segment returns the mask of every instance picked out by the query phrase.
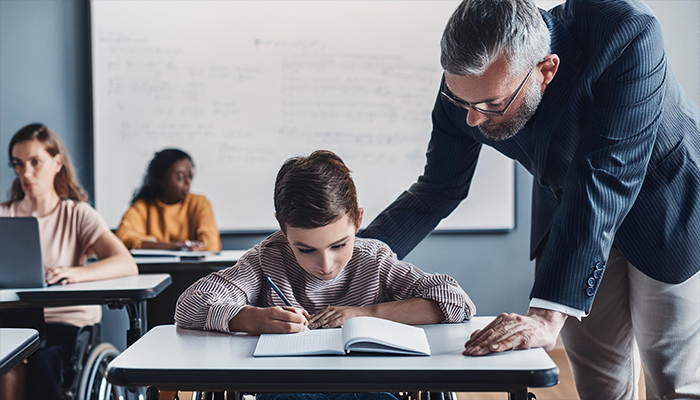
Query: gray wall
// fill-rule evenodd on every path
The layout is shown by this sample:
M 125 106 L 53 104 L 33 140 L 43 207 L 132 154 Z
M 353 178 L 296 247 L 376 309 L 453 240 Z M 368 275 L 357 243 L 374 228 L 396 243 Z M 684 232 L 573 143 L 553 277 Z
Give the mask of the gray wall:
M 78 171 L 81 182 L 87 190 L 92 191 L 91 126 L 91 108 L 89 76 L 90 66 L 88 10 L 87 1 L 8 1 L 2 0 L 0 4 L 0 191 L 4 200 L 13 179 L 13 172 L 8 166 L 7 146 L 13 134 L 20 128 L 32 122 L 44 122 L 62 137 L 72 156 Z
M 1 0 L 0 5 L 0 194 L 4 201 L 14 176 L 8 165 L 7 146 L 13 134 L 21 127 L 32 122 L 43 122 L 53 129 L 63 138 L 77 168 L 81 182 L 91 196 L 93 192 L 90 77 L 89 16 L 88 2 L 83 0 L 41 1 Z M 421 243 L 406 259 L 427 271 L 447 273 L 458 279 L 477 306 L 479 315 L 493 315 L 503 312 L 524 312 L 527 308 L 529 289 L 533 280 L 534 264 L 528 261 L 528 254 L 531 176 L 520 166 L 516 171 L 516 229 L 507 233 L 479 234 L 433 234 Z M 126 318 L 124 310 L 106 311 L 104 322 L 106 339 L 124 348 Z M 265 237 L 258 235 L 225 235 L 223 239 L 224 248 L 249 248 Z

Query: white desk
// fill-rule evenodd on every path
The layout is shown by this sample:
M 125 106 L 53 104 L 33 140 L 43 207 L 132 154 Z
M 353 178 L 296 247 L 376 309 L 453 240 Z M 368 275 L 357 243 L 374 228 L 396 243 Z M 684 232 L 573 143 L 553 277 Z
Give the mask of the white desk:
M 393 391 L 503 391 L 511 393 L 511 399 L 527 399 L 527 388 L 552 386 L 558 383 L 558 369 L 543 349 L 513 351 L 480 357 L 467 357 L 462 355 L 463 345 L 473 330 L 483 328 L 493 317 L 480 317 L 461 324 L 424 325 L 433 356 L 424 357 L 373 355 L 320 356 L 314 357 L 251 357 L 259 337 L 178 329 L 174 326 L 160 326 L 151 330 L 136 343 L 109 364 L 107 378 L 112 383 L 125 386 L 153 386 L 160 389 L 203 390 L 229 390 L 243 392 L 332 392 Z
M 217 252 L 202 252 L 143 250 L 140 251 L 132 250 L 133 257 L 141 272 L 153 273 L 154 272 L 170 272 L 180 270 L 189 270 L 193 268 L 206 268 L 212 271 L 233 265 L 238 261 L 247 250 L 224 250 Z
M 13 289 L 0 289 L 0 309 L 36 307 L 46 307 L 76 305 L 107 305 L 111 308 L 119 308 L 126 307 L 129 315 L 130 328 L 127 334 L 127 345 L 131 345 L 147 330 L 146 311 L 145 301 L 153 298 L 159 294 L 172 282 L 169 274 L 152 274 L 148 275 L 139 275 L 113 279 L 63 285 L 57 285 L 45 288 Z
M 38 349 L 40 344 L 38 331 L 31 329 L 0 328 L 0 377 L 25 359 Z

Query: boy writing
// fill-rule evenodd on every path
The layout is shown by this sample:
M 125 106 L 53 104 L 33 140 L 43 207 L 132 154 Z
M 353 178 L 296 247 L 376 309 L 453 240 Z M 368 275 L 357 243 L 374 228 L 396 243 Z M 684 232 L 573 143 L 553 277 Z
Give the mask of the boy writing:
M 347 319 L 358 316 L 372 316 L 409 324 L 426 324 L 444 322 L 460 322 L 475 315 L 475 306 L 456 281 L 449 276 L 428 274 L 408 263 L 400 261 L 387 245 L 377 240 L 355 238 L 361 223 L 363 211 L 358 205 L 356 190 L 348 169 L 340 158 L 330 151 L 317 151 L 306 157 L 298 157 L 287 160 L 278 172 L 274 193 L 275 214 L 281 229 L 250 250 L 233 266 L 200 279 L 180 296 L 176 309 L 176 322 L 179 327 L 227 332 L 247 332 L 251 334 L 300 332 L 306 329 L 341 327 Z M 267 282 L 267 277 L 273 281 L 292 306 L 288 306 Z M 315 398 L 310 394 L 297 394 L 298 398 Z M 381 398 L 379 394 L 364 394 L 368 398 Z

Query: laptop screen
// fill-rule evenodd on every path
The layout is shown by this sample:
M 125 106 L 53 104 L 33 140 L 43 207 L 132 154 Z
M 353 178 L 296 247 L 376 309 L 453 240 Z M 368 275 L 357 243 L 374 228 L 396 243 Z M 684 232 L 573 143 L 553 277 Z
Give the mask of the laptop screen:
M 46 283 L 42 258 L 38 220 L 33 217 L 0 217 L 0 288 L 37 288 L 46 287 Z

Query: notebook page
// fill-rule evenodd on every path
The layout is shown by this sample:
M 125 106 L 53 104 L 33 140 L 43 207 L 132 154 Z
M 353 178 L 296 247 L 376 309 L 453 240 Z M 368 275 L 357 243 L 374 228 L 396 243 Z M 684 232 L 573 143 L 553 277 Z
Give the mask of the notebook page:
M 345 354 L 341 329 L 320 329 L 318 330 L 308 330 L 300 333 L 290 334 L 262 334 L 259 339 L 253 355 L 256 356 L 285 356 L 308 355 L 330 355 L 334 354 L 341 355 Z
M 362 351 L 396 353 L 424 355 L 430 355 L 430 350 L 424 330 L 421 328 L 373 317 L 356 317 L 348 320 L 343 327 L 343 342 L 348 351 Z

